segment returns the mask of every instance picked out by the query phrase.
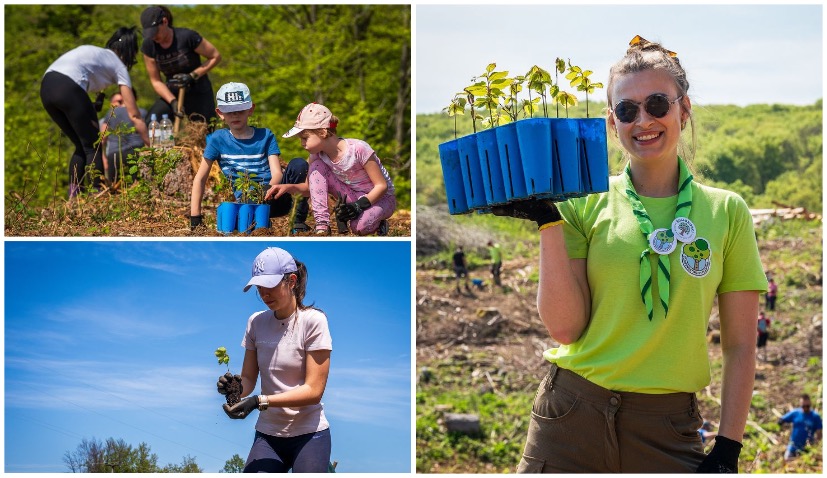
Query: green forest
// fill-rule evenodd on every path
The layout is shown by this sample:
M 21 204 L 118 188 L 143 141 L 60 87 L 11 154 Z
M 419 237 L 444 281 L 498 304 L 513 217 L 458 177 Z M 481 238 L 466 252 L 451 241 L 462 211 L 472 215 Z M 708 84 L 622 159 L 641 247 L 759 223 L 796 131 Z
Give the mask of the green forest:
M 253 123 L 270 129 L 277 135 L 283 158 L 307 156 L 299 141 L 283 140 L 280 135 L 292 126 L 301 107 L 313 101 L 325 104 L 340 118 L 339 132 L 342 136 L 362 139 L 370 144 L 393 177 L 400 208 L 410 209 L 411 167 L 411 9 L 409 5 L 170 5 L 175 26 L 195 30 L 212 43 L 222 55 L 222 62 L 209 73 L 215 91 L 227 81 L 243 82 L 249 86 L 256 108 Z M 140 15 L 145 5 L 5 5 L 5 193 L 30 188 L 34 181 L 49 187 L 39 187 L 31 203 L 45 205 L 56 194 L 65 195 L 72 146 L 44 111 L 39 97 L 40 79 L 50 64 L 62 54 L 85 43 L 102 47 L 118 26 L 140 26 Z M 140 55 L 130 74 L 142 108 L 148 108 L 156 99 Z M 114 93 L 117 87 L 111 86 L 105 93 Z
M 808 106 L 770 105 L 760 104 L 743 107 L 728 105 L 694 106 L 693 111 L 697 135 L 694 168 L 697 178 L 703 183 L 732 190 L 740 194 L 752 208 L 772 208 L 777 203 L 805 208 L 809 211 L 818 212 L 822 211 L 822 100 Z M 445 204 L 445 194 L 437 145 L 453 138 L 455 133 L 460 136 L 470 134 L 473 127 L 470 114 L 467 110 L 465 115 L 450 117 L 446 114 L 418 115 L 416 127 L 417 167 L 416 171 L 417 203 L 431 206 Z M 619 144 L 611 138 L 608 142 L 610 174 L 617 174 L 625 164 Z M 570 117 L 585 117 L 585 102 L 569 110 Z M 591 101 L 590 114 L 593 118 L 600 106 Z M 684 133 L 684 142 L 691 142 L 691 134 Z

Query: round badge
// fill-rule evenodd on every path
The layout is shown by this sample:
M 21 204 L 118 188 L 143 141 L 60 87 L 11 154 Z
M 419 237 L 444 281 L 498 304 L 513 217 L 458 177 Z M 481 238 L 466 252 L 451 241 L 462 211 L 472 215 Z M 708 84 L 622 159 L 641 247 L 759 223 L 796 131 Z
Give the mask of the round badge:
M 692 221 L 684 217 L 678 217 L 672 222 L 671 229 L 674 235 L 680 242 L 689 243 L 695 240 L 696 234 L 696 229 Z
M 681 263 L 685 271 L 690 275 L 698 278 L 706 276 L 710 272 L 712 256 L 711 247 L 708 240 L 702 237 L 694 240 L 693 242 L 684 244 L 681 249 Z
M 668 255 L 676 249 L 677 242 L 674 234 L 671 229 L 661 228 L 652 232 L 649 237 L 650 248 L 655 252 L 662 255 Z

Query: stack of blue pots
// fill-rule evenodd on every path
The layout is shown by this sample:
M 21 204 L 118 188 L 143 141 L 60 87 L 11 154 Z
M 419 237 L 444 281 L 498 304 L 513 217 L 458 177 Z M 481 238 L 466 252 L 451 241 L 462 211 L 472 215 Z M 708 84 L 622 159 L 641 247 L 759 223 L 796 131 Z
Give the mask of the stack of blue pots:
M 472 134 L 438 145 L 450 214 L 464 214 L 474 211 L 482 213 L 490 212 L 491 207 L 529 198 L 548 198 L 556 201 L 608 190 L 608 158 L 605 120 L 601 118 L 562 119 L 558 118 L 529 118 Z
M 232 202 L 222 202 L 217 209 L 217 231 L 223 234 L 228 235 L 236 231 L 245 234 L 249 234 L 253 229 L 270 228 L 270 218 L 269 216 L 270 208 L 269 204 L 244 204 Z

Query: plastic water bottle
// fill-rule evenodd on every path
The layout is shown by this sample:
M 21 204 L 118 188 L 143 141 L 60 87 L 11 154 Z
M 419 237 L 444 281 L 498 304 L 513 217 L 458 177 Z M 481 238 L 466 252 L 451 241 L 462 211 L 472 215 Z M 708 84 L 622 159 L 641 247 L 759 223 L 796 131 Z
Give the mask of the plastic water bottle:
M 155 148 L 160 147 L 161 131 L 160 125 L 157 120 L 157 116 L 153 113 L 150 118 L 150 122 L 148 125 L 148 131 L 150 142 L 150 147 Z
M 160 144 L 163 149 L 169 149 L 174 146 L 173 131 L 173 123 L 169 118 L 167 114 L 163 114 L 160 123 L 161 135 L 161 139 Z

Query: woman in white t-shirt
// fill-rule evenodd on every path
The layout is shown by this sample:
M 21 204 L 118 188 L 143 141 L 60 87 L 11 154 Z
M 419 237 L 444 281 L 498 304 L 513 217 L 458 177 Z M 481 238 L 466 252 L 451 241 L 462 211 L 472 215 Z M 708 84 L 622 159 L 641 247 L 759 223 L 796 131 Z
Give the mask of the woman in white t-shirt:
M 100 135 L 96 108 L 89 97 L 90 91 L 102 94 L 104 89 L 112 85 L 117 85 L 130 118 L 145 144 L 149 145 L 148 132 L 134 97 L 129 72 L 136 62 L 137 48 L 137 39 L 135 28 L 120 27 L 109 39 L 105 48 L 89 45 L 83 45 L 65 53 L 49 66 L 42 79 L 40 93 L 42 104 L 52 119 L 76 147 L 69 164 L 69 198 L 74 197 L 84 186 L 87 169 L 91 166 L 101 174 L 104 170 L 101 148 L 95 145 Z M 93 187 L 99 188 L 100 182 L 99 175 L 92 178 Z
M 254 261 L 251 278 L 244 289 L 245 293 L 254 285 L 268 310 L 251 314 L 242 344 L 246 350 L 241 375 L 226 374 L 219 378 L 218 391 L 225 395 L 231 381 L 241 381 L 243 399 L 232 407 L 224 403 L 224 410 L 231 419 L 243 419 L 256 409 L 260 411 L 253 445 L 246 461 L 244 472 L 327 472 L 331 449 L 331 437 L 321 401 L 329 372 L 332 343 L 325 314 L 320 310 L 302 303 L 306 291 L 307 273 L 305 265 L 280 248 L 270 247 L 259 254 Z M 261 375 L 261 395 L 249 396 Z

